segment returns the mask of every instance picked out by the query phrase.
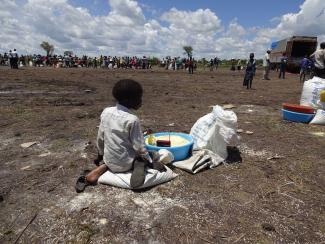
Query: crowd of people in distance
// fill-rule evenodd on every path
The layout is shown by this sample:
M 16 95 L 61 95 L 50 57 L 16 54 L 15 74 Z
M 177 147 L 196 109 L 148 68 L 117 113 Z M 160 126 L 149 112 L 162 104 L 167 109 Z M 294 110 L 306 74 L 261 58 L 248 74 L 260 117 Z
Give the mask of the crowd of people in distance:
M 0 65 L 7 65 L 12 68 L 25 67 L 23 66 L 36 67 L 73 68 L 75 67 L 98 68 L 118 69 L 122 68 L 126 69 L 130 68 L 137 69 L 151 69 L 152 65 L 158 65 L 165 68 L 167 70 L 174 70 L 187 69 L 191 75 L 197 66 L 197 62 L 193 57 L 183 58 L 178 57 L 172 58 L 168 56 L 160 61 L 159 59 L 150 59 L 145 56 L 141 58 L 136 56 L 131 57 L 127 56 L 120 57 L 114 56 L 106 56 L 92 57 L 84 55 L 81 58 L 76 55 L 52 55 L 46 56 L 38 54 L 30 55 L 18 55 L 15 48 L 13 53 L 10 49 L 9 53 L 0 54 Z
M 220 59 L 216 57 L 215 58 L 211 58 L 210 61 L 209 65 L 210 69 L 210 71 L 213 71 L 214 69 L 217 70 L 220 62 Z
M 189 56 L 188 58 L 183 58 L 177 57 L 171 58 L 170 56 L 166 56 L 168 57 L 162 59 L 161 64 L 160 62 L 161 67 L 165 67 L 166 70 L 177 70 L 184 69 L 188 70 L 191 75 L 193 72 L 197 67 L 197 63 L 195 59 L 193 57 Z
M 11 69 L 18 69 L 19 63 L 19 57 L 17 52 L 15 48 L 12 52 L 12 50 L 9 51 L 9 53 L 4 53 L 4 55 L 0 54 L 0 65 L 6 65 L 10 66 Z
M 39 54 L 29 55 L 22 55 L 18 56 L 17 51 L 13 52 L 9 51 L 9 53 L 0 54 L 0 65 L 10 65 L 11 68 L 13 68 L 11 64 L 14 64 L 15 68 L 26 66 L 35 67 L 53 67 L 58 68 L 62 67 L 67 68 L 79 67 L 94 68 L 123 68 L 150 69 L 152 64 L 150 63 L 148 58 L 145 55 L 141 58 L 135 56 L 131 57 L 126 56 L 124 57 L 109 56 L 91 57 L 85 55 L 81 57 L 74 55 L 56 55 L 44 56 Z M 14 53 L 15 57 L 11 54 Z
M 158 65 L 165 68 L 167 70 L 178 70 L 183 69 L 192 74 L 197 67 L 197 62 L 191 55 L 187 58 L 173 57 L 167 56 L 161 60 L 157 59 L 150 59 L 144 55 L 142 58 L 135 56 L 131 57 L 127 56 L 120 57 L 112 56 L 106 56 L 92 57 L 84 55 L 80 57 L 71 54 L 43 56 L 39 54 L 29 55 L 18 55 L 16 49 L 12 49 L 8 53 L 0 54 L 0 65 L 7 65 L 14 69 L 25 66 L 42 67 L 53 67 L 58 68 L 62 67 L 67 68 L 77 67 L 96 68 L 118 69 L 122 68 L 127 69 L 150 69 L 154 65 Z M 300 62 L 300 82 L 305 81 L 306 76 L 312 77 L 314 75 L 325 78 L 325 67 L 324 63 L 325 51 L 325 42 L 320 44 L 320 49 L 316 50 L 311 56 L 306 55 Z M 257 63 L 254 57 L 254 53 L 251 53 L 248 60 L 235 59 L 231 59 L 231 65 L 230 69 L 234 71 L 245 69 L 245 73 L 243 85 L 250 89 L 252 85 L 253 78 L 255 75 Z M 270 80 L 269 73 L 272 65 L 270 59 L 271 50 L 268 50 L 263 57 L 263 80 Z M 279 63 L 275 67 L 279 73 L 279 78 L 285 79 L 285 75 L 288 63 L 288 58 L 286 57 L 286 53 L 283 53 Z M 209 59 L 211 60 L 207 63 L 210 68 L 210 71 L 217 70 L 219 65 L 221 62 L 217 57 Z

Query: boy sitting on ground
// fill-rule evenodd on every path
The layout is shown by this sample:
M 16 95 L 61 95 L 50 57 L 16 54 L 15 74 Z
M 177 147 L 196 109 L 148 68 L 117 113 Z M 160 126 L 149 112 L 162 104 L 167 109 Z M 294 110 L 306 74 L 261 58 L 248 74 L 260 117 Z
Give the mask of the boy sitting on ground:
M 143 90 L 140 84 L 133 80 L 119 80 L 114 86 L 112 92 L 113 96 L 117 101 L 116 107 L 109 107 L 104 110 L 101 115 L 101 120 L 98 132 L 97 139 L 98 157 L 94 162 L 99 166 L 87 174 L 82 174 L 78 179 L 75 187 L 77 192 L 82 192 L 87 185 L 92 185 L 96 184 L 99 177 L 108 170 L 114 173 L 119 173 L 133 170 L 131 175 L 130 184 L 132 188 L 137 188 L 144 184 L 145 178 L 145 167 L 148 166 L 160 171 L 166 171 L 164 165 L 152 160 L 146 148 L 138 117 L 131 112 L 130 109 L 138 110 L 142 104 L 142 98 Z M 105 164 L 99 165 L 100 160 L 103 160 Z

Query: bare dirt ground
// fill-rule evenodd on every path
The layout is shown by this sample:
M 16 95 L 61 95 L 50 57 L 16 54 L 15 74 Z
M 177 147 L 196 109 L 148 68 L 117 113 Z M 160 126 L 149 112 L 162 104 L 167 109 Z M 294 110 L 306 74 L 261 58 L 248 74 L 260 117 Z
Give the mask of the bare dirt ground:
M 243 73 L 226 70 L 202 71 L 189 75 L 183 71 L 175 72 L 156 69 L 147 71 L 135 70 L 54 69 L 36 68 L 13 70 L 1 67 L 0 75 L 0 243 L 192 243 L 325 243 L 325 127 L 285 122 L 281 119 L 281 102 L 299 103 L 302 86 L 296 74 L 288 74 L 286 80 L 278 80 L 275 73 L 271 74 L 272 81 L 263 81 L 259 70 L 253 84 L 253 90 L 246 90 L 242 85 Z M 100 113 L 106 106 L 113 105 L 111 90 L 114 83 L 121 78 L 131 78 L 141 82 L 145 90 L 143 106 L 138 112 L 144 129 L 149 128 L 158 131 L 188 132 L 197 119 L 211 111 L 211 105 L 234 104 L 240 129 L 255 132 L 250 135 L 242 133 L 240 147 L 242 163 L 224 165 L 194 175 L 175 169 L 179 176 L 172 181 L 143 192 L 135 192 L 103 185 L 88 187 L 84 193 L 77 194 L 74 189 L 76 179 L 82 170 L 94 168 L 92 161 L 96 156 L 95 142 Z M 28 148 L 22 148 L 20 144 L 34 141 L 38 143 Z

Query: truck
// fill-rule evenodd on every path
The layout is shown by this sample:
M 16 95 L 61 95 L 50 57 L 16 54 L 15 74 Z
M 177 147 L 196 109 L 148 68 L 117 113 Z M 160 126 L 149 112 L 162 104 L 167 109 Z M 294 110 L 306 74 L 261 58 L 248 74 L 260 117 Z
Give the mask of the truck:
M 300 63 L 303 58 L 307 55 L 308 57 L 316 51 L 317 45 L 317 37 L 303 36 L 294 36 L 275 42 L 271 43 L 271 49 L 270 58 L 271 66 L 273 69 L 279 66 L 281 59 L 284 55 L 287 57 L 287 70 L 293 72 L 299 71 L 300 67 Z

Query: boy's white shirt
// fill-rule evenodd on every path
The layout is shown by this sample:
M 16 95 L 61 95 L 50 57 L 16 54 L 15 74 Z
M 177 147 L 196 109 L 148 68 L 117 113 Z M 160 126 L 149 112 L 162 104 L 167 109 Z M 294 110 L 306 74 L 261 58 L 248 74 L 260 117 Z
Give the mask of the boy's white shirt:
M 97 145 L 99 154 L 103 155 L 103 160 L 112 172 L 125 172 L 132 169 L 134 159 L 138 156 L 141 156 L 148 159 L 149 162 L 152 162 L 150 157 L 146 149 L 143 134 L 140 126 L 140 122 L 137 116 L 131 113 L 129 109 L 119 104 L 114 107 L 109 107 L 104 110 L 101 115 L 101 121 L 99 127 L 97 138 Z

